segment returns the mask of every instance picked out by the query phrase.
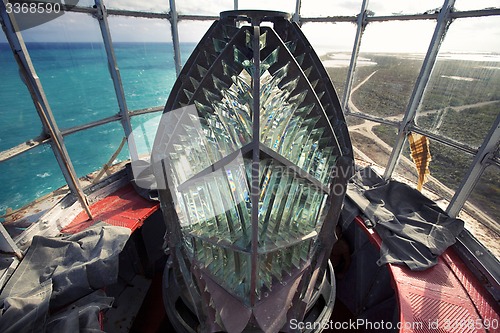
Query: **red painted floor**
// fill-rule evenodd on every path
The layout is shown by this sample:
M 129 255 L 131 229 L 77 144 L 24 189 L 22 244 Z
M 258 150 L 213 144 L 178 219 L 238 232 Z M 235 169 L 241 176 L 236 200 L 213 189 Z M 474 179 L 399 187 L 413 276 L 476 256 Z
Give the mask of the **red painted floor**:
M 132 232 L 142 225 L 145 219 L 147 218 L 159 208 L 159 203 L 149 201 L 141 197 L 134 189 L 131 185 L 126 185 L 110 195 L 91 205 L 90 209 L 94 218 L 89 220 L 87 214 L 83 211 L 67 226 L 60 232 L 67 233 L 76 233 L 98 222 L 102 221 L 112 225 L 130 228 Z

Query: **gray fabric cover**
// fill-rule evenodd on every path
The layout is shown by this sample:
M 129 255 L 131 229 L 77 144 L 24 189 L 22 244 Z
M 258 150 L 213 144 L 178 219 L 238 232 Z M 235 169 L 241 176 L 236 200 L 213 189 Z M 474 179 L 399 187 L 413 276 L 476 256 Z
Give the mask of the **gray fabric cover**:
M 97 290 L 91 294 L 77 301 L 66 309 L 48 318 L 46 328 L 46 333 L 85 332 L 102 332 L 98 318 L 99 312 L 104 309 L 110 308 L 113 302 L 113 297 L 106 297 L 105 293 L 101 290 Z
M 450 245 L 454 244 L 457 236 L 463 229 L 465 223 L 461 220 L 449 217 L 437 204 L 416 190 L 405 184 L 393 180 L 385 181 L 372 168 L 366 168 L 357 172 L 348 185 L 347 195 L 361 210 L 373 224 L 375 229 L 382 239 L 381 255 L 378 264 L 382 265 L 386 263 L 405 264 L 412 270 L 424 270 L 436 264 L 438 256 L 444 252 Z
M 8 297 L 3 300 L 2 311 L 0 318 L 0 332 L 6 333 L 29 332 L 42 332 L 49 307 L 49 302 L 52 291 L 52 280 L 48 279 L 32 290 L 16 295 Z
M 50 238 L 35 236 L 25 257 L 8 282 L 0 295 L 0 332 L 44 332 L 48 310 L 52 312 L 70 304 L 91 293 L 95 290 L 116 282 L 118 271 L 118 257 L 130 235 L 130 230 L 126 228 L 111 226 L 104 223 L 99 223 L 77 234 L 61 237 Z M 67 316 L 73 321 L 77 320 L 80 324 L 94 326 L 91 322 L 93 317 L 89 315 L 82 317 L 78 313 Z M 55 332 L 63 330 L 56 329 L 65 325 L 60 320 L 52 325 Z M 82 311 L 89 314 L 97 308 L 95 306 Z

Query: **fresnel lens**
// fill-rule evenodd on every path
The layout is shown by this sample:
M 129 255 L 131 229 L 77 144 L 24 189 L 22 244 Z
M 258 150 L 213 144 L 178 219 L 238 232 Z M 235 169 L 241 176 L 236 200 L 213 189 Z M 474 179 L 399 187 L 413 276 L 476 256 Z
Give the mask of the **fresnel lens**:
M 152 158 L 157 182 L 165 185 L 160 195 L 167 232 L 167 241 L 170 258 L 166 271 L 165 302 L 170 319 L 178 331 L 228 332 L 257 331 L 271 332 L 290 331 L 290 320 L 319 320 L 308 316 L 320 297 L 326 297 L 323 307 L 332 306 L 333 278 L 328 265 L 328 256 L 335 241 L 334 232 L 345 192 L 346 179 L 351 175 L 352 151 L 347 129 L 337 95 L 321 62 L 297 25 L 289 21 L 289 14 L 277 12 L 251 11 L 221 12 L 221 18 L 211 26 L 186 63 L 169 97 L 156 138 Z

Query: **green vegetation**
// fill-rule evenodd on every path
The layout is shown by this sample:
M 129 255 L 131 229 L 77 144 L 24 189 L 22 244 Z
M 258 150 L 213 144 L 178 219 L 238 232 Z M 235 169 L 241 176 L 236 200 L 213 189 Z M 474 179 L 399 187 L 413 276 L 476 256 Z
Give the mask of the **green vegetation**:
M 381 117 L 402 116 L 405 111 L 422 63 L 421 59 L 408 59 L 400 55 L 386 54 L 362 54 L 362 56 L 376 62 L 377 66 L 366 66 L 357 68 L 355 74 L 355 80 L 353 88 L 375 71 L 378 71 L 357 90 L 353 94 L 351 98 L 354 104 L 361 110 L 369 114 Z
M 480 107 L 474 107 L 465 109 L 458 111 L 450 107 L 448 107 L 438 112 L 428 114 L 417 118 L 417 123 L 420 127 L 437 133 L 475 147 L 479 147 L 482 143 L 486 135 L 490 129 L 500 109 L 500 101 Z
M 346 122 L 349 127 L 359 125 L 365 122 L 365 120 L 361 118 L 352 116 L 345 116 Z
M 472 156 L 454 148 L 444 145 L 431 139 L 430 143 L 430 147 L 432 159 L 430 166 L 431 175 L 437 179 L 452 190 L 455 190 L 459 185 L 465 173 L 472 163 Z M 392 145 L 394 143 L 397 133 L 397 129 L 393 127 L 381 125 L 377 125 L 373 130 L 374 133 L 385 142 Z M 410 151 L 408 143 L 406 143 L 403 149 L 403 155 L 410 159 Z
M 356 68 L 354 87 L 374 72 L 378 71 L 353 94 L 352 99 L 355 105 L 366 113 L 381 117 L 402 116 L 405 111 L 422 65 L 422 59 L 413 59 L 399 55 L 366 53 L 359 55 L 377 63 L 377 66 L 364 66 Z M 457 106 L 468 105 L 482 102 L 500 100 L 500 71 L 497 63 L 487 62 L 474 62 L 462 60 L 439 60 L 436 65 L 425 93 L 421 109 L 426 110 L 442 109 L 448 106 Z
M 422 110 L 429 110 L 440 109 L 449 106 L 455 106 L 468 105 L 488 101 L 500 100 L 500 71 L 498 62 L 487 62 L 456 60 L 442 60 L 437 62 L 430 81 L 425 93 L 423 102 L 421 106 Z
M 381 139 L 386 143 L 391 146 L 393 146 L 396 140 L 397 132 L 398 132 L 397 128 L 390 126 L 384 125 L 380 124 L 382 125 L 378 125 L 373 128 L 373 132 Z
M 500 188 L 499 184 L 500 172 L 499 168 L 495 166 L 490 166 L 485 171 L 475 189 L 471 194 L 470 200 L 477 206 L 490 215 L 496 222 L 500 221 Z
M 377 164 L 381 166 L 385 166 L 388 162 L 390 153 L 385 150 L 380 148 L 375 141 L 359 133 L 353 132 L 350 135 L 353 146 L 358 148 L 362 151 Z
M 475 147 L 479 147 L 490 129 L 500 109 L 500 72 L 498 63 L 460 60 L 440 60 L 436 65 L 420 109 L 423 115 L 417 118 L 417 124 L 424 129 L 430 130 L 438 134 Z M 354 87 L 374 72 L 378 71 L 353 93 L 352 99 L 355 105 L 364 112 L 377 116 L 388 117 L 402 115 L 406 108 L 421 66 L 422 61 L 393 55 L 365 54 L 363 56 L 378 64 L 374 66 L 359 67 L 356 71 L 356 80 Z M 431 149 L 432 161 L 430 166 L 431 174 L 452 190 L 456 190 L 470 166 L 473 157 L 456 149 L 431 140 Z M 470 200 L 494 218 L 498 218 L 498 193 L 500 189 L 500 173 L 493 169 L 484 174 L 482 181 L 478 183 Z M 373 128 L 373 132 L 385 142 L 392 146 L 398 130 L 390 126 L 378 125 Z M 472 106 L 477 103 L 483 103 L 489 101 L 499 101 L 491 104 Z M 403 154 L 409 158 L 409 148 L 406 144 Z M 464 104 L 472 107 L 461 108 Z
M 340 100 L 342 100 L 345 87 L 348 70 L 348 67 L 338 67 L 330 68 L 332 67 L 327 67 L 326 69 L 335 89 Z

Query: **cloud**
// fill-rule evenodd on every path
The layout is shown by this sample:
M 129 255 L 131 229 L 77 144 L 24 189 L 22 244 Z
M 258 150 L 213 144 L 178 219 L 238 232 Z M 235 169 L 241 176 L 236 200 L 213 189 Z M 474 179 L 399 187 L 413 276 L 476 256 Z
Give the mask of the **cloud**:
M 53 20 L 38 26 L 22 31 L 22 35 L 26 43 L 27 42 L 93 42 L 102 40 L 100 29 L 97 20 L 88 14 L 69 12 Z
M 387 52 L 392 53 L 396 52 L 417 53 L 426 53 L 428 48 L 434 31 L 435 25 L 435 21 L 390 21 L 388 22 L 373 22 L 368 24 L 366 28 L 361 41 L 360 52 Z
M 302 30 L 307 38 L 315 49 L 317 54 L 320 55 L 330 51 L 344 51 L 351 52 L 353 47 L 356 30 L 355 24 L 347 22 L 343 22 L 341 23 L 307 23 L 302 26 Z
M 163 19 L 152 19 L 131 17 L 111 16 L 108 19 L 112 38 L 114 42 L 171 42 L 171 29 L 168 21 Z
M 451 24 L 441 49 L 446 52 L 495 52 L 500 53 L 500 17 L 494 16 L 489 17 L 475 18 L 465 18 L 457 19 Z
M 169 12 L 170 8 L 168 0 L 150 0 L 146 1 L 128 0 L 108 0 L 104 2 L 108 9 L 116 9 L 138 11 L 148 11 L 160 13 L 165 13 Z

